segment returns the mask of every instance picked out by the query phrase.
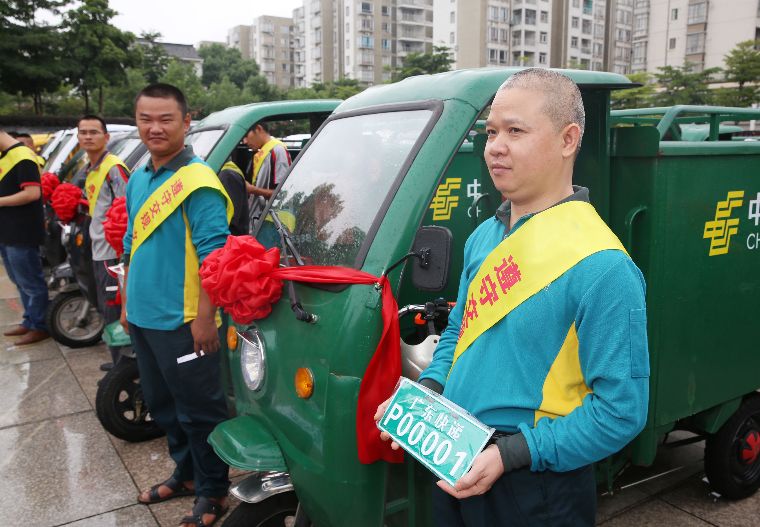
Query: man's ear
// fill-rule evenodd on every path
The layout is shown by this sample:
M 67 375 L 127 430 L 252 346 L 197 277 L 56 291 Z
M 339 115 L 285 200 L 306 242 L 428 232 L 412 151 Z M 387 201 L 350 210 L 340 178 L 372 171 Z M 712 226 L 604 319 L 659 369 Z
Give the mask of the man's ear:
M 561 132 L 562 144 L 562 155 L 567 158 L 575 156 L 580 139 L 580 126 L 576 123 L 572 123 L 565 126 Z
M 191 124 L 191 117 L 190 113 L 186 113 L 183 119 L 183 124 L 185 133 L 187 133 Z

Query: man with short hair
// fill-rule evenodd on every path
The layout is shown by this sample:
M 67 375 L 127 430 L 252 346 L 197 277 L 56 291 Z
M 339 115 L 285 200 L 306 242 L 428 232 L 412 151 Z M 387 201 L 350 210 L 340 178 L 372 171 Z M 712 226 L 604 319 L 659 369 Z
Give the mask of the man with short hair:
M 130 333 L 137 356 L 143 393 L 152 417 L 167 434 L 169 452 L 177 467 L 170 478 L 141 493 L 137 500 L 144 504 L 156 503 L 184 495 L 195 494 L 197 498 L 191 513 L 182 519 L 182 525 L 211 526 L 227 510 L 228 466 L 218 458 L 206 439 L 216 425 L 227 419 L 227 407 L 221 383 L 217 310 L 200 284 L 199 267 L 209 253 L 225 244 L 233 207 L 216 174 L 183 143 L 191 121 L 184 94 L 174 86 L 159 83 L 147 86 L 138 95 L 135 102 L 136 121 L 140 137 L 150 152 L 150 162 L 134 172 L 127 185 L 128 226 L 124 241 L 126 276 L 126 309 L 122 311 L 122 323 Z
M 35 154 L 35 158 L 36 162 L 41 170 L 45 164 L 45 159 L 38 155 L 35 148 L 34 141 L 32 137 L 29 133 L 9 132 L 10 136 L 16 139 L 31 150 Z
M 118 282 L 108 271 L 108 267 L 118 264 L 116 252 L 106 240 L 103 224 L 106 218 L 106 214 L 115 199 L 125 195 L 129 172 L 123 161 L 108 151 L 107 146 L 110 138 L 105 121 L 97 115 L 90 114 L 80 117 L 77 126 L 77 131 L 80 148 L 86 152 L 89 162 L 85 169 L 86 177 L 84 188 L 85 196 L 88 202 L 88 210 L 91 219 L 89 229 L 98 305 L 98 309 L 107 325 L 120 319 L 121 307 L 117 298 Z M 112 362 L 100 365 L 101 371 L 108 371 L 120 359 L 120 347 L 108 346 Z
M 263 210 L 262 201 L 257 197 L 262 196 L 265 202 L 271 198 L 276 187 L 285 175 L 291 163 L 291 158 L 284 144 L 271 136 L 268 124 L 263 120 L 250 127 L 242 141 L 254 151 L 252 171 L 252 183 L 246 185 L 251 198 L 249 204 L 251 218 L 256 219 Z
M 0 129 L 0 254 L 9 277 L 18 289 L 24 311 L 22 323 L 4 332 L 4 336 L 21 336 L 14 345 L 27 345 L 49 338 L 45 322 L 48 299 L 48 291 L 44 280 L 39 249 L 44 237 L 44 222 L 41 193 L 40 175 L 34 152 Z
M 622 449 L 643 427 L 647 417 L 649 369 L 646 328 L 644 277 L 588 201 L 588 189 L 572 185 L 573 167 L 584 131 L 585 117 L 580 91 L 573 81 L 556 71 L 532 68 L 514 74 L 498 90 L 487 118 L 485 159 L 496 188 L 507 198 L 491 220 L 484 221 L 467 240 L 458 298 L 429 367 L 420 375 L 420 383 L 443 395 L 497 431 L 491 442 L 475 459 L 471 469 L 453 487 L 440 480 L 433 488 L 433 510 L 436 526 L 546 525 L 591 526 L 595 524 L 596 496 L 592 464 Z M 379 418 L 387 402 L 378 409 Z

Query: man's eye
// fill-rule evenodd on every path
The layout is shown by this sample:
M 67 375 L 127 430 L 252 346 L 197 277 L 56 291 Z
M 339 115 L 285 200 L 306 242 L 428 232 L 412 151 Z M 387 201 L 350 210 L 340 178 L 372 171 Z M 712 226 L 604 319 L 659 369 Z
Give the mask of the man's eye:
M 508 130 L 509 133 L 512 134 L 521 132 L 522 130 L 518 128 L 514 127 L 510 127 Z
M 486 133 L 488 136 L 492 136 L 496 135 L 496 131 L 492 129 L 488 129 L 487 128 Z

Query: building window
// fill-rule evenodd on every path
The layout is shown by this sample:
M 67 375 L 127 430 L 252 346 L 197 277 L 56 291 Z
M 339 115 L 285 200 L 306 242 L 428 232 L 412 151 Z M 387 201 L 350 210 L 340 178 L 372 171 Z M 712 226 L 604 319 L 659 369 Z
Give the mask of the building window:
M 503 28 L 499 30 L 500 37 L 500 41 L 503 42 L 508 42 L 508 30 Z
M 381 7 L 381 14 L 384 16 L 389 16 L 389 7 L 384 5 L 384 6 Z
M 498 28 L 491 26 L 489 29 L 489 40 L 492 42 L 498 42 L 499 39 Z
M 489 20 L 494 21 L 498 21 L 499 17 L 499 8 L 494 6 L 490 6 L 492 7 L 489 7 Z
M 676 38 L 670 38 L 669 41 L 669 49 L 675 49 L 676 45 Z
M 455 23 L 455 13 L 456 12 L 452 11 L 450 13 L 450 23 Z
M 390 50 L 391 48 L 391 41 L 388 39 L 382 39 L 382 49 L 385 50 Z
M 531 9 L 526 9 L 525 12 L 525 24 L 528 25 L 535 25 L 536 23 L 536 11 Z
M 686 54 L 691 54 L 700 53 L 704 52 L 704 45 L 705 37 L 704 33 L 696 33 L 687 35 L 686 46 Z
M 497 50 L 489 48 L 489 63 L 492 64 L 497 64 Z
M 455 32 L 451 32 L 450 35 L 450 43 L 453 44 L 455 43 Z
M 576 8 L 580 7 L 580 0 L 572 0 L 572 5 L 575 9 Z
M 364 48 L 372 49 L 374 46 L 374 40 L 372 36 L 371 36 L 364 35 L 359 37 L 358 41 L 359 45 L 359 47 Z
M 507 64 L 507 54 L 505 50 L 500 50 L 499 53 L 499 64 Z
M 547 60 L 547 54 L 542 52 L 540 53 L 539 54 L 539 63 L 542 64 L 546 64 Z
M 512 21 L 513 25 L 518 25 L 522 24 L 522 11 L 523 10 L 519 9 L 513 11 L 513 19 Z
M 632 62 L 636 64 L 642 64 L 646 62 L 647 42 L 634 42 L 632 49 L 633 60 Z
M 688 24 L 702 23 L 706 22 L 707 5 L 706 1 L 701 3 L 690 4 L 688 7 Z M 760 2 L 758 5 L 760 6 Z
M 546 32 L 540 32 L 539 37 L 539 42 L 544 44 L 547 43 L 548 39 L 548 33 Z
M 549 19 L 549 13 L 546 11 L 541 11 L 540 14 L 540 21 L 543 23 L 548 23 Z
M 674 21 L 678 20 L 678 8 L 673 8 L 671 11 L 671 20 Z
M 579 17 L 572 17 L 571 22 L 571 27 L 577 29 L 579 26 L 579 21 L 580 23 Z
M 589 36 L 592 32 L 592 24 L 590 20 L 586 19 L 582 20 L 582 25 L 581 32 L 584 34 L 588 34 Z
M 571 48 L 578 48 L 578 37 L 571 37 L 571 42 L 570 44 Z

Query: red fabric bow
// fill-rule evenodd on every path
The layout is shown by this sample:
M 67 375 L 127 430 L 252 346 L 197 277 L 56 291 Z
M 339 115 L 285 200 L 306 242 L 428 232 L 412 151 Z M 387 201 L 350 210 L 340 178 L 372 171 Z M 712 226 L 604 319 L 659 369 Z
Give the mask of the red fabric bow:
M 127 229 L 128 216 L 126 206 L 126 198 L 123 196 L 114 199 L 110 207 L 106 213 L 103 224 L 105 239 L 114 249 L 119 257 L 123 254 L 124 250 L 123 245 L 123 239 Z
M 63 222 L 68 222 L 76 217 L 78 205 L 82 204 L 86 206 L 88 202 L 82 198 L 82 190 L 78 187 L 69 183 L 61 183 L 53 192 L 51 201 L 51 205 L 57 217 Z
M 373 418 L 377 407 L 391 395 L 401 373 L 400 346 L 400 335 L 398 321 L 398 307 L 387 279 L 349 268 L 330 266 L 307 266 L 279 268 L 279 250 L 275 248 L 267 250 L 253 238 L 246 236 L 229 236 L 224 247 L 216 250 L 207 256 L 200 270 L 201 282 L 213 303 L 223 308 L 239 323 L 248 323 L 255 319 L 266 317 L 271 310 L 271 304 L 280 299 L 283 280 L 311 283 L 379 285 L 382 289 L 382 308 L 383 330 L 380 340 L 363 376 L 357 403 L 356 427 L 359 462 L 370 463 L 380 460 L 397 463 L 403 461 L 403 451 L 391 450 L 389 442 L 380 441 L 379 431 Z
M 43 199 L 45 202 L 49 202 L 55 189 L 60 185 L 60 181 L 57 175 L 50 172 L 46 172 L 41 175 L 41 184 Z

